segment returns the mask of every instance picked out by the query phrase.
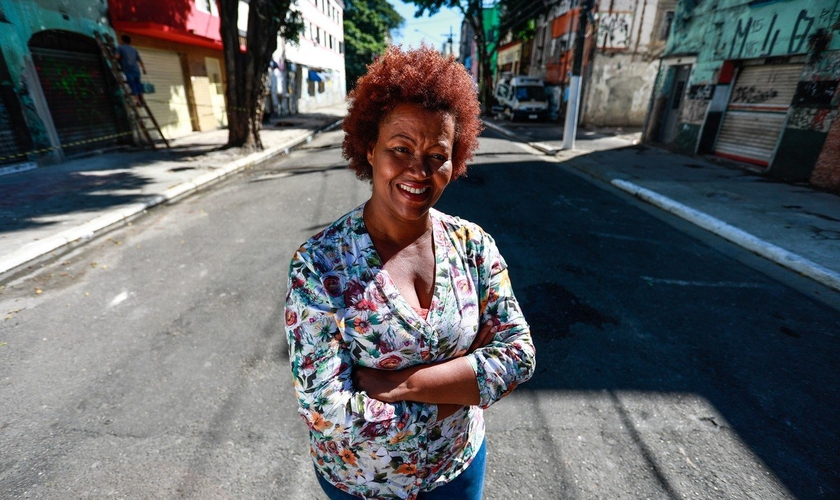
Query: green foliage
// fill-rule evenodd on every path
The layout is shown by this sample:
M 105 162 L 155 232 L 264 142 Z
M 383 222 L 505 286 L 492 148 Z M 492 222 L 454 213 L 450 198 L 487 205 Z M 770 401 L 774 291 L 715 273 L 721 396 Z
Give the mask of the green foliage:
M 535 38 L 536 30 L 536 24 L 533 18 L 511 30 L 513 40 L 518 40 L 524 42 L 530 41 Z
M 281 24 L 280 23 L 279 35 L 285 40 L 294 44 L 297 44 L 305 27 L 301 14 L 298 10 L 289 9 L 286 13 Z
M 344 19 L 345 61 L 348 90 L 354 86 L 357 79 L 366 72 L 366 66 L 372 62 L 378 56 L 384 53 L 388 46 L 391 31 L 402 26 L 405 20 L 386 0 L 347 0 L 345 4 Z
M 542 13 L 546 12 L 548 8 L 544 2 L 531 0 L 499 0 L 500 12 L 500 34 L 502 38 L 509 32 L 512 36 L 513 40 L 527 41 L 532 40 L 535 36 L 535 19 Z

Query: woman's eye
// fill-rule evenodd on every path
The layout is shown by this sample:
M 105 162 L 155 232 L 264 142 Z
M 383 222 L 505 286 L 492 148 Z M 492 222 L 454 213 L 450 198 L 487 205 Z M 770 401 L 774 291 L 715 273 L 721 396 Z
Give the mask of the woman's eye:
M 396 152 L 406 154 L 410 152 L 409 151 L 408 148 L 402 147 L 396 147 L 392 149 Z

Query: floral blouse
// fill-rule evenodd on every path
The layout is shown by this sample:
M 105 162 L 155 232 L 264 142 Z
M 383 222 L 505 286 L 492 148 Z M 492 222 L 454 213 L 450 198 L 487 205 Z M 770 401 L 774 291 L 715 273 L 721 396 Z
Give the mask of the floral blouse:
M 302 416 L 310 430 L 311 453 L 318 473 L 341 490 L 363 498 L 410 499 L 456 478 L 471 462 L 484 440 L 483 410 L 531 377 L 535 366 L 535 351 L 528 326 L 513 294 L 505 263 L 491 237 L 475 224 L 432 210 L 436 271 L 433 297 L 425 319 L 404 300 L 383 265 L 363 222 L 363 204 L 303 244 L 291 261 L 285 317 L 294 382 Z M 464 407 L 445 419 L 437 420 L 437 405 L 414 402 L 384 403 L 354 389 L 351 377 L 352 366 L 392 370 L 441 361 L 461 355 L 468 349 L 482 324 L 491 318 L 500 328 L 492 342 L 466 356 L 476 374 L 480 395 L 480 405 Z

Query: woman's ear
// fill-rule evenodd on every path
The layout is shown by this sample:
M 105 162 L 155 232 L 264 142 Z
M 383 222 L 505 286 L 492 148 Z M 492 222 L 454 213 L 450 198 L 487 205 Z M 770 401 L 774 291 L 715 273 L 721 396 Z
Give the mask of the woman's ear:
M 373 154 L 376 143 L 377 142 L 373 141 L 368 144 L 367 155 L 366 155 L 368 162 L 372 166 L 373 161 L 372 163 Z

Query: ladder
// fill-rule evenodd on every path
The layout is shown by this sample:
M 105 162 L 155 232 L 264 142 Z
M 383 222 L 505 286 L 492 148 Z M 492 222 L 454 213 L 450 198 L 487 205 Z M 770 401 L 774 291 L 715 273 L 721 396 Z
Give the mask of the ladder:
M 118 84 L 123 95 L 123 101 L 133 130 L 141 143 L 155 149 L 157 144 L 151 133 L 155 131 L 166 147 L 170 147 L 144 98 L 135 99 L 120 66 L 119 62 L 116 58 L 113 40 L 109 34 L 102 35 L 96 31 L 95 37 L 101 52 L 115 80 Z

